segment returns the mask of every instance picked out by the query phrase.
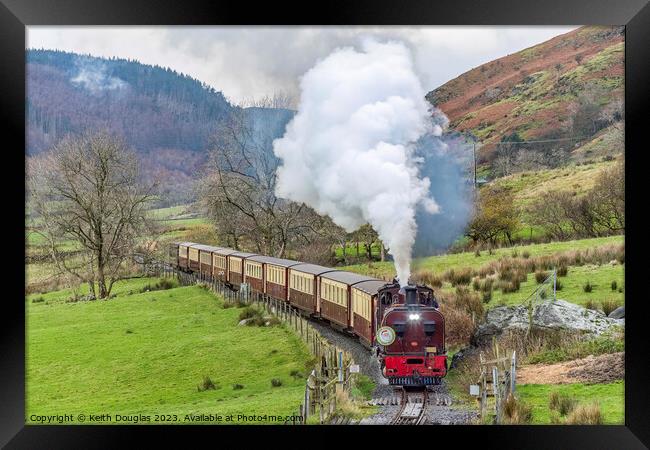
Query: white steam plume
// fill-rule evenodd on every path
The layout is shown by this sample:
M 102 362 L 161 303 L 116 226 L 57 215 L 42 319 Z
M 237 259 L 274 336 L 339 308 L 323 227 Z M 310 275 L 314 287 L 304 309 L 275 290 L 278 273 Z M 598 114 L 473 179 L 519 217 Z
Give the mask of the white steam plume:
M 317 64 L 302 77 L 298 113 L 288 125 L 284 136 L 274 141 L 274 154 L 283 161 L 277 172 L 278 178 L 276 194 L 280 197 L 308 204 L 321 214 L 328 214 L 333 221 L 350 232 L 368 222 L 374 227 L 394 258 L 398 279 L 403 286 L 409 279 L 412 250 L 417 230 L 415 217 L 418 204 L 431 213 L 437 213 L 440 207 L 428 194 L 430 183 L 429 178 L 420 178 L 413 157 L 413 144 L 426 133 L 440 133 L 440 127 L 432 128 L 424 91 L 414 71 L 410 52 L 403 44 L 394 42 L 384 43 L 366 39 L 358 51 L 349 47 L 338 49 Z

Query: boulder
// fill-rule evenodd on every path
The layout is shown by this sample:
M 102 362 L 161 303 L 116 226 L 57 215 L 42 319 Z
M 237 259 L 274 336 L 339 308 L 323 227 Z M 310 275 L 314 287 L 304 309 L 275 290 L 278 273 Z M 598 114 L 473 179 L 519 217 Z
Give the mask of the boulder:
M 534 307 L 532 318 L 532 328 L 553 331 L 563 331 L 594 335 L 600 335 L 608 331 L 613 327 L 623 325 L 625 321 L 607 317 L 602 312 L 584 308 L 578 305 L 562 300 L 548 300 Z M 497 307 L 489 310 L 484 323 L 480 325 L 474 335 L 473 344 L 481 346 L 490 343 L 493 337 L 498 336 L 507 330 L 526 330 L 529 325 L 529 315 L 527 305 Z
M 616 319 L 624 319 L 625 315 L 625 306 L 622 306 L 617 308 L 608 315 L 609 318 Z
M 246 319 L 244 319 L 239 322 L 238 325 L 239 326 L 244 326 L 248 324 L 252 319 L 250 318 Z

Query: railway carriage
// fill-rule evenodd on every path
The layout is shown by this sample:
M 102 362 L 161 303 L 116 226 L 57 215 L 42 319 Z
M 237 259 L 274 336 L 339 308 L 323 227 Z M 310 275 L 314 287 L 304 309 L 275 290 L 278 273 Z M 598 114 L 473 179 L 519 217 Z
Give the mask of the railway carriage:
M 182 269 L 186 270 L 190 268 L 189 259 L 189 248 L 196 244 L 192 242 L 179 242 L 178 245 L 178 253 L 177 266 Z
M 188 247 L 188 266 L 189 270 L 194 272 L 198 272 L 200 268 L 199 249 L 200 244 L 193 244 Z
M 237 289 L 244 283 L 248 283 L 253 293 L 262 293 L 274 298 L 286 301 L 304 314 L 328 320 L 333 327 L 345 330 L 357 336 L 362 344 L 377 351 L 383 374 L 392 385 L 415 386 L 438 384 L 447 372 L 447 356 L 445 346 L 445 318 L 440 312 L 432 289 L 425 286 L 408 284 L 403 287 L 395 281 L 391 283 L 361 275 L 312 264 L 188 242 L 171 243 L 169 252 L 173 264 L 181 270 L 209 275 Z
M 326 273 L 335 272 L 335 269 L 313 264 L 300 263 L 289 268 L 289 284 L 288 301 L 294 306 L 311 315 L 318 313 L 318 297 L 320 276 Z
M 227 255 L 228 265 L 228 283 L 235 288 L 239 288 L 241 284 L 245 282 L 245 262 L 247 258 L 257 255 L 253 253 L 241 252 L 235 252 Z
M 264 293 L 264 266 L 262 262 L 251 259 L 257 257 L 251 257 L 244 260 L 244 268 L 245 282 L 249 284 L 252 292 L 257 293 Z
M 262 264 L 262 288 L 260 292 L 277 299 L 287 300 L 287 291 L 288 269 L 300 263 L 296 261 L 286 259 L 263 256 L 253 256 L 246 260 L 252 262 Z
M 197 248 L 199 251 L 199 273 L 205 276 L 211 276 L 213 263 L 212 262 L 213 258 L 212 256 L 214 252 L 221 248 L 207 245 L 193 245 L 192 248 Z
M 351 302 L 350 325 L 353 331 L 364 345 L 368 347 L 372 347 L 375 337 L 377 325 L 377 318 L 376 313 L 378 306 L 378 291 L 387 284 L 385 281 L 377 280 L 370 280 L 357 283 L 351 287 Z
M 174 267 L 179 267 L 179 243 L 177 242 L 173 242 L 169 244 L 168 253 L 168 263 L 172 265 Z
M 339 271 L 325 273 L 320 276 L 319 300 L 317 309 L 321 317 L 345 329 L 350 326 L 350 307 L 351 287 L 357 283 L 374 280 L 373 278 L 349 272 Z
M 225 283 L 228 282 L 228 257 L 230 254 L 237 253 L 237 251 L 232 249 L 226 248 L 220 248 L 212 252 L 212 263 L 213 277 L 220 281 Z

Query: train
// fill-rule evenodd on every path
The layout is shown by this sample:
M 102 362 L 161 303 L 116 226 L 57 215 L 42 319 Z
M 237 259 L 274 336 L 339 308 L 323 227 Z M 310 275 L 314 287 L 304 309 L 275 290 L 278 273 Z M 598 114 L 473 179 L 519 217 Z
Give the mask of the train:
M 402 285 L 395 280 L 389 282 L 371 277 L 314 264 L 189 242 L 174 242 L 169 247 L 170 263 L 179 271 L 198 274 L 207 279 L 215 279 L 234 290 L 240 290 L 245 283 L 251 293 L 263 295 L 286 302 L 306 317 L 324 320 L 332 327 L 355 337 L 378 357 L 383 375 L 392 386 L 427 386 L 439 384 L 449 371 L 445 345 L 445 320 L 432 289 L 424 285 L 412 284 Z

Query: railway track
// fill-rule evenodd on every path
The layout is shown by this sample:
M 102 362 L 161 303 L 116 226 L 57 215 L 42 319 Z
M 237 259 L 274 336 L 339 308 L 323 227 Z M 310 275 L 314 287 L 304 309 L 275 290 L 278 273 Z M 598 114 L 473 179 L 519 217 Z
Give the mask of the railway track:
M 408 392 L 405 388 L 401 387 L 401 393 L 400 408 L 397 415 L 393 419 L 390 424 L 393 425 L 420 425 L 425 423 L 426 419 L 426 411 L 429 401 L 429 396 L 428 391 L 426 388 L 420 391 L 414 392 Z

